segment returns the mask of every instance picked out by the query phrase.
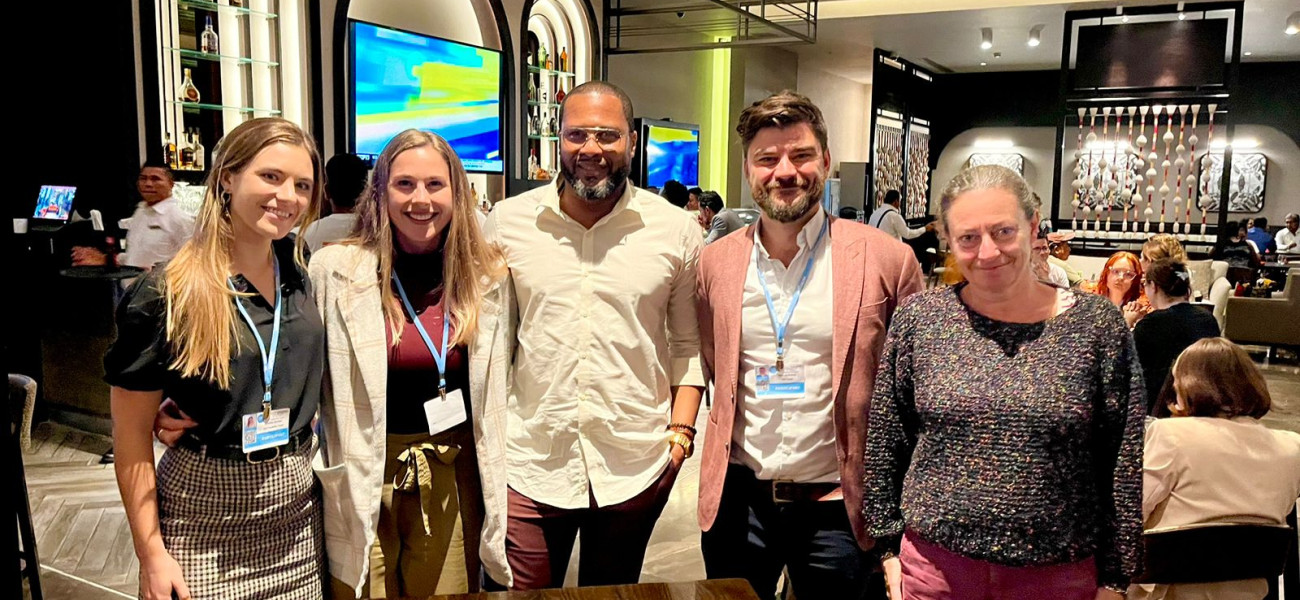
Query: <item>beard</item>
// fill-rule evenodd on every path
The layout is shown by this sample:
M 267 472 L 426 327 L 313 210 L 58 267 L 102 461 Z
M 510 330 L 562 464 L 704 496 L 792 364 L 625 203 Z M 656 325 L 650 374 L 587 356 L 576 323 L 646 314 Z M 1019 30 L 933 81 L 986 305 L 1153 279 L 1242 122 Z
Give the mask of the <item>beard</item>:
M 783 187 L 775 182 L 767 186 L 756 182 L 751 182 L 751 191 L 754 201 L 768 217 L 778 222 L 788 223 L 799 220 L 817 205 L 822 195 L 824 187 L 824 180 L 820 178 L 804 181 L 801 177 L 797 187 L 801 190 L 798 196 L 788 203 L 781 203 L 772 199 L 772 191 Z
M 569 165 L 562 162 L 561 167 L 561 173 L 566 183 L 578 197 L 589 202 L 600 202 L 610 199 L 616 192 L 620 191 L 630 174 L 630 164 L 626 161 L 619 165 L 610 165 L 608 174 L 604 179 L 589 185 L 583 182 Z

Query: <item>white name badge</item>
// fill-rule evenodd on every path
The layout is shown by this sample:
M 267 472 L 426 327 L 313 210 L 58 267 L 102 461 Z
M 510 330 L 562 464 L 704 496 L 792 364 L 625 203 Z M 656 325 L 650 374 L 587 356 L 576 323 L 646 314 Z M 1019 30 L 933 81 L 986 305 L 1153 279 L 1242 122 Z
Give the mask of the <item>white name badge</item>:
M 757 399 L 799 399 L 804 397 L 806 389 L 805 366 L 801 364 L 786 363 L 783 369 L 779 369 L 774 365 L 766 365 L 758 367 L 755 372 L 755 387 Z
M 467 415 L 461 390 L 454 390 L 447 393 L 445 399 L 441 397 L 436 397 L 423 404 L 431 435 L 435 435 L 467 421 Z
M 269 418 L 264 418 L 263 412 L 242 415 L 242 449 L 246 454 L 287 444 L 289 440 L 290 408 L 271 410 Z

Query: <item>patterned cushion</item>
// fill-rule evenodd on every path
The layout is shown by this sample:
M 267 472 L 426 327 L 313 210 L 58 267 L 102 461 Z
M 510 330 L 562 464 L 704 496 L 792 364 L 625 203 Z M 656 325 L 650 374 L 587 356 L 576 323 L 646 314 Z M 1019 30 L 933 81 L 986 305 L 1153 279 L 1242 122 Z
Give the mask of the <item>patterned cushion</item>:
M 1211 260 L 1201 260 L 1197 261 L 1188 261 L 1187 265 L 1191 280 L 1192 294 L 1194 299 L 1198 295 L 1204 298 L 1209 296 L 1210 289 L 1214 282 Z

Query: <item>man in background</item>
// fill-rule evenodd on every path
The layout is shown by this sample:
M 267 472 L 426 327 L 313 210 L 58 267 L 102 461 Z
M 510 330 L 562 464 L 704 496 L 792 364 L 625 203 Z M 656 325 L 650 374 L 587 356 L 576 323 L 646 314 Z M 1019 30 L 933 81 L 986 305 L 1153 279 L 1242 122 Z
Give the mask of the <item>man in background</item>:
M 355 206 L 358 198 L 365 190 L 367 182 L 368 168 L 364 160 L 354 154 L 338 154 L 331 158 L 325 166 L 326 179 L 325 188 L 333 213 L 311 224 L 303 234 L 305 242 L 313 254 L 326 245 L 340 241 L 351 235 L 356 223 Z
M 705 240 L 706 245 L 744 227 L 744 222 L 738 214 L 724 206 L 723 200 L 717 192 L 709 191 L 702 193 L 700 197 L 700 221 L 703 226 L 707 225 L 707 234 Z
M 1295 213 L 1286 214 L 1285 221 L 1285 227 L 1276 234 L 1275 239 L 1276 248 L 1278 252 L 1295 252 L 1300 248 L 1297 244 L 1297 230 L 1300 229 L 1300 216 Z
M 1257 252 L 1261 254 L 1268 253 L 1272 253 L 1277 251 L 1277 245 L 1273 237 L 1268 231 L 1268 222 L 1266 217 L 1259 217 L 1253 220 L 1253 224 L 1247 231 L 1247 239 L 1254 243 Z
M 675 180 L 669 180 L 664 183 L 659 194 L 672 205 L 685 210 L 689 202 L 689 193 L 686 187 L 681 183 Z
M 899 240 L 913 239 L 927 232 L 934 231 L 935 227 L 933 222 L 919 228 L 909 228 L 899 209 L 902 195 L 896 190 L 890 190 L 886 193 L 883 204 L 870 216 L 868 223 Z
M 702 204 L 701 199 L 704 193 L 704 191 L 699 186 L 688 188 L 689 198 L 686 206 L 686 210 L 693 212 L 701 210 Z

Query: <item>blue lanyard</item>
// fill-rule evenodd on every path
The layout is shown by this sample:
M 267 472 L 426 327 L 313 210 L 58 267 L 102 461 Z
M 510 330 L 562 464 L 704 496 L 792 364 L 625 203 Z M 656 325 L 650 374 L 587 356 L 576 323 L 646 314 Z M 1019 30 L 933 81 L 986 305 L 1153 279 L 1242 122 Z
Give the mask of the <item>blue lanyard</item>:
M 446 391 L 446 359 L 448 350 L 449 326 L 449 318 L 444 297 L 443 321 L 441 347 L 441 352 L 437 351 L 409 300 L 398 275 L 395 271 L 392 276 L 401 300 L 406 311 L 412 319 L 415 327 L 434 359 L 438 371 L 439 381 L 438 389 L 440 397 L 445 399 Z
M 796 287 L 783 320 L 778 321 L 775 307 L 766 280 L 763 269 L 758 263 L 759 251 L 759 240 L 755 240 L 753 251 L 753 259 L 759 282 L 765 296 L 767 306 L 776 337 L 777 349 L 776 366 L 778 370 L 783 369 L 783 360 L 785 351 L 784 344 L 786 330 L 803 291 L 811 274 L 815 261 L 817 249 L 828 230 L 829 222 L 829 217 L 827 217 L 814 243 L 810 248 L 802 275 Z
M 262 338 L 256 324 L 237 296 L 235 300 L 238 310 L 249 327 L 256 341 L 261 355 L 264 385 L 263 406 L 264 418 L 269 418 L 272 394 L 271 390 L 275 364 L 278 351 L 281 326 L 282 304 L 282 296 L 280 284 L 280 271 L 277 257 L 273 257 L 275 292 L 274 319 L 270 347 L 269 351 Z M 232 291 L 238 292 L 232 279 L 228 278 L 228 285 Z

